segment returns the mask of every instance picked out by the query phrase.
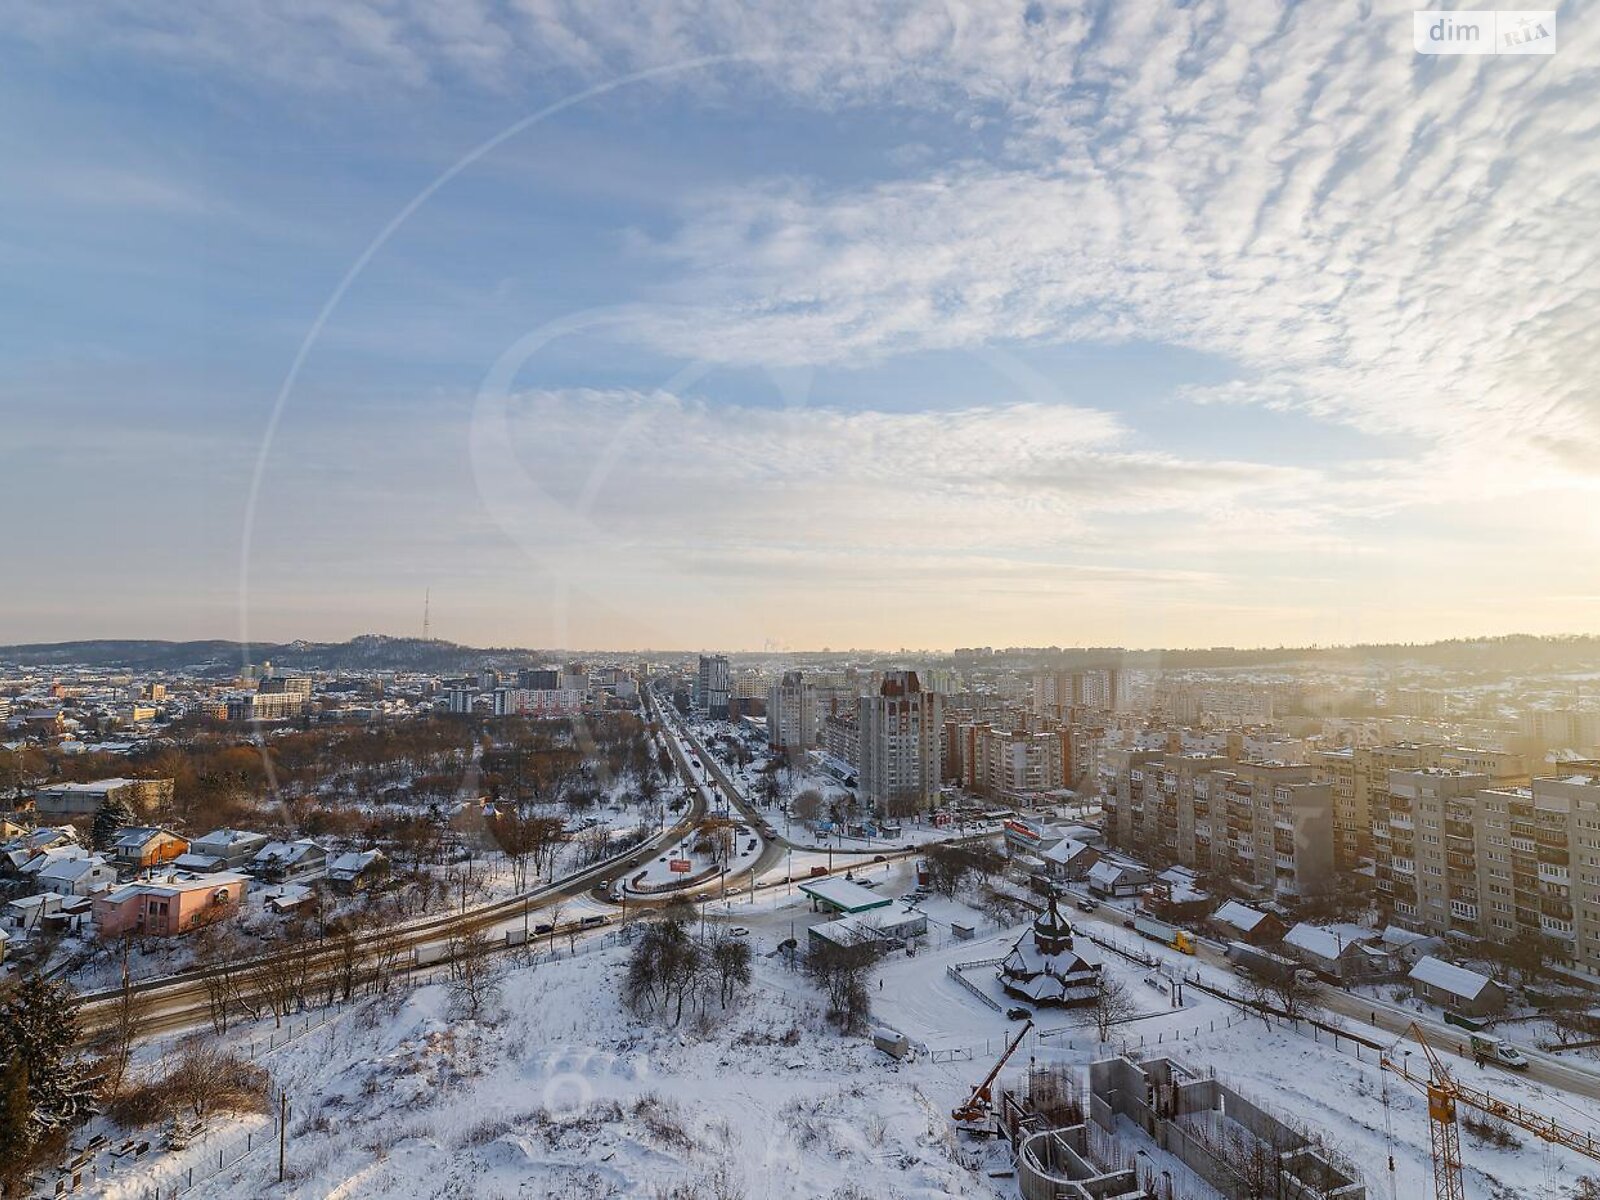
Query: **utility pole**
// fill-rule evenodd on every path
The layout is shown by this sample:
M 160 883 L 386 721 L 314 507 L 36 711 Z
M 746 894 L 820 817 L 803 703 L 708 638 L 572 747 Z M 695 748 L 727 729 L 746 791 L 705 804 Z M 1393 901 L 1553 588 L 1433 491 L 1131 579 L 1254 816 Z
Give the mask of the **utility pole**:
M 286 1089 L 280 1089 L 280 1139 L 278 1173 L 278 1181 L 282 1184 L 285 1180 L 285 1165 L 286 1133 L 288 1102 Z

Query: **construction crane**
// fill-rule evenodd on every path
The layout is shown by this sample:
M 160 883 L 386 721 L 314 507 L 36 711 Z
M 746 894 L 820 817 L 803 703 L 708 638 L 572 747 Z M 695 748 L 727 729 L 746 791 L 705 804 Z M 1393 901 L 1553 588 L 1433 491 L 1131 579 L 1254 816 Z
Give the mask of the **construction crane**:
M 1031 1019 L 1025 1022 L 988 1074 L 974 1088 L 972 1094 L 966 1103 L 953 1110 L 952 1118 L 963 1127 L 976 1132 L 988 1132 L 980 1127 L 988 1120 L 992 1112 L 992 1084 L 1033 1026 Z
M 1551 1144 L 1563 1146 L 1600 1162 L 1600 1140 L 1593 1134 L 1566 1127 L 1551 1118 L 1522 1105 L 1507 1102 L 1455 1079 L 1418 1024 L 1413 1021 L 1405 1032 L 1420 1045 L 1428 1063 L 1427 1078 L 1411 1072 L 1403 1059 L 1392 1057 L 1399 1041 L 1379 1058 L 1381 1067 L 1403 1078 L 1427 1098 L 1435 1200 L 1465 1200 L 1457 1116 L 1459 1102 L 1518 1127 Z

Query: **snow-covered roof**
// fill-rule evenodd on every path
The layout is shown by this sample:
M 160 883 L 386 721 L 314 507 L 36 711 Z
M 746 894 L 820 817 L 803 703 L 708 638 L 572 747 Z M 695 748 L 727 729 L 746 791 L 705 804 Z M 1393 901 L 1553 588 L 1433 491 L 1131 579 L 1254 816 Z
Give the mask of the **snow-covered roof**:
M 845 913 L 860 912 L 888 906 L 893 900 L 846 879 L 826 877 L 800 883 L 800 890 L 817 901 Z
M 1212 914 L 1212 920 L 1246 932 L 1252 931 L 1269 915 L 1237 901 L 1228 900 Z
M 94 855 L 59 860 L 46 865 L 36 875 L 41 884 L 57 881 L 69 882 L 75 881 L 91 871 L 107 867 L 105 859 L 98 855 Z
M 384 857 L 381 851 L 375 848 L 360 852 L 346 852 L 335 857 L 329 864 L 329 873 L 336 877 L 348 875 L 353 877 Z
M 1086 851 L 1092 849 L 1086 843 L 1069 838 L 1063 838 L 1054 845 L 1041 852 L 1044 859 L 1048 861 L 1064 865 L 1069 863 Z
M 1349 944 L 1333 932 L 1302 921 L 1289 930 L 1284 937 L 1284 943 L 1321 958 L 1332 960 L 1338 958 Z
M 1409 974 L 1408 978 L 1464 999 L 1475 999 L 1492 980 L 1485 976 L 1432 956 L 1426 956 L 1418 961 Z
M 1088 878 L 1092 881 L 1109 884 L 1113 884 L 1119 881 L 1125 873 L 1136 870 L 1127 864 L 1108 859 L 1102 859 L 1091 867 L 1088 873 Z
M 313 852 L 323 853 L 322 846 L 310 839 L 300 839 L 293 842 L 274 841 L 267 844 L 258 851 L 252 861 L 256 863 L 280 862 L 285 864 L 297 862 Z

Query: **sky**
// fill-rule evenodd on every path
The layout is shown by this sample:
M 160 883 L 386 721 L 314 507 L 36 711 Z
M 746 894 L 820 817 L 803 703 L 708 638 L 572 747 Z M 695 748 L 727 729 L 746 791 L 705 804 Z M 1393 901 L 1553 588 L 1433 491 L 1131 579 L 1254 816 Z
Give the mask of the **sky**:
M 8 514 L 0 642 L 106 637 L 329 639 L 382 631 L 432 635 L 479 645 L 726 648 L 1332 644 L 1528 632 L 1599 632 L 1600 18 L 1563 6 L 1554 56 L 1421 57 L 1412 50 L 1412 10 L 1387 3 L 961 3 L 483 0 L 245 0 L 203 7 L 173 0 L 0 1 L 0 498 Z

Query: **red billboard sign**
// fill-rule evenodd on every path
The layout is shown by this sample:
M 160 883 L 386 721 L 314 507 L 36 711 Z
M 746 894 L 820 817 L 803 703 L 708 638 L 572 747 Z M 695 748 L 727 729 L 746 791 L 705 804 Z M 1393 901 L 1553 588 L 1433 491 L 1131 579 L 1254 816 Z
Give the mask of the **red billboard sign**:
M 669 870 L 674 873 L 688 873 L 692 868 L 692 860 L 683 858 L 675 858 L 669 860 Z

